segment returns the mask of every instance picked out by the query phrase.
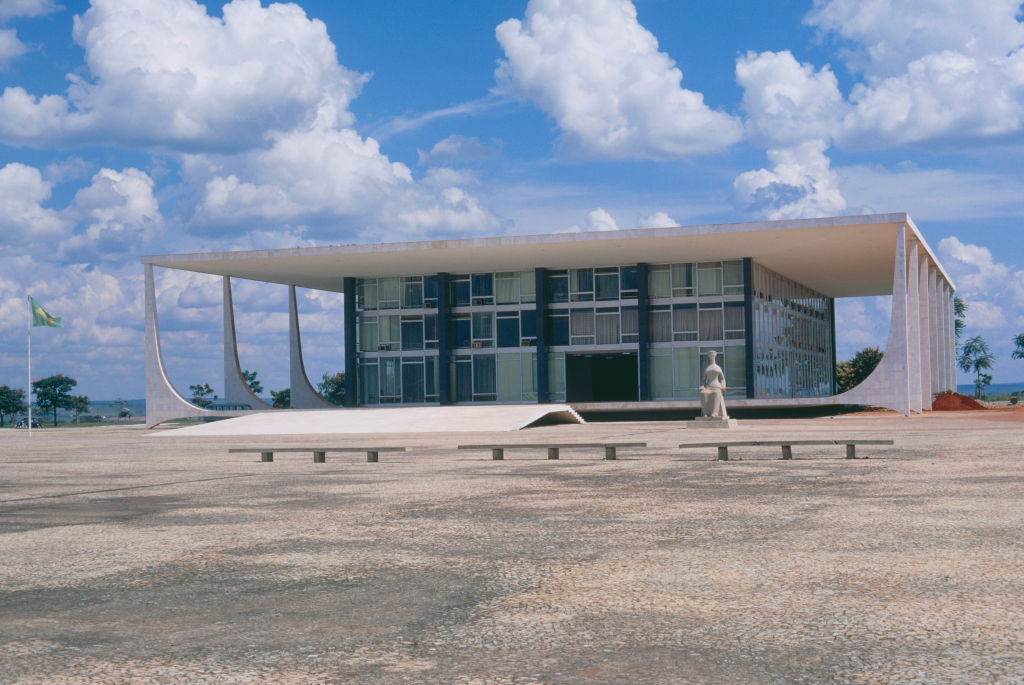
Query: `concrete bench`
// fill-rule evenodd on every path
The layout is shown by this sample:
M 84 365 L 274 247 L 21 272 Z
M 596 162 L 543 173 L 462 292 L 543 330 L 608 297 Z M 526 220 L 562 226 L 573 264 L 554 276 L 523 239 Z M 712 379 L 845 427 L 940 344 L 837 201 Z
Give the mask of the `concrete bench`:
M 621 448 L 642 447 L 648 446 L 645 442 L 624 442 L 614 443 L 603 442 L 599 443 L 545 443 L 525 444 L 521 443 L 503 444 L 458 445 L 458 449 L 473 450 L 491 450 L 493 460 L 503 460 L 505 449 L 547 449 L 547 459 L 555 460 L 559 459 L 560 449 L 581 448 L 604 448 L 606 460 L 615 460 L 617 456 L 617 449 Z
M 326 463 L 326 452 L 342 453 L 347 452 L 366 452 L 367 462 L 378 462 L 378 456 L 380 452 L 404 452 L 406 448 L 402 447 L 263 447 L 259 448 L 230 448 L 228 453 L 260 453 L 262 462 L 272 462 L 274 452 L 313 452 L 313 463 Z
M 894 445 L 894 440 L 866 439 L 818 439 L 816 440 L 764 440 L 742 441 L 728 441 L 680 444 L 678 448 L 693 448 L 716 447 L 718 451 L 717 459 L 723 461 L 728 460 L 728 448 L 743 446 L 781 446 L 782 455 L 780 459 L 787 460 L 792 458 L 792 446 L 797 445 L 811 446 L 834 445 L 846 445 L 846 459 L 856 459 L 856 445 Z

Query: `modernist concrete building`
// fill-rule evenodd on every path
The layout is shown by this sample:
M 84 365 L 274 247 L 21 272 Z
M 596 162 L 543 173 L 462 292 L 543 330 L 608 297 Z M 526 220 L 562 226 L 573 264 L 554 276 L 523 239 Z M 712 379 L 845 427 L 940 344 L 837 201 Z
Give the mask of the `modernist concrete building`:
M 478 403 L 570 403 L 575 409 L 698 408 L 697 387 L 707 350 L 716 349 L 727 378 L 729 408 L 842 404 L 877 405 L 910 413 L 930 409 L 933 394 L 954 388 L 953 284 L 907 214 L 879 215 L 602 232 L 143 257 L 146 279 L 147 418 L 150 425 L 174 418 L 218 413 L 193 406 L 171 387 L 161 361 L 153 272 L 154 266 L 220 275 L 224 280 L 225 401 L 268 410 L 243 382 L 237 357 L 231 298 L 231 277 L 274 283 L 290 288 L 290 377 L 293 408 L 330 407 L 312 388 L 303 368 L 295 292 L 296 286 L 344 293 L 344 315 L 337 332 L 343 340 L 349 407 Z M 865 382 L 844 394 L 835 394 L 835 298 L 892 294 L 890 332 L 882 363 Z

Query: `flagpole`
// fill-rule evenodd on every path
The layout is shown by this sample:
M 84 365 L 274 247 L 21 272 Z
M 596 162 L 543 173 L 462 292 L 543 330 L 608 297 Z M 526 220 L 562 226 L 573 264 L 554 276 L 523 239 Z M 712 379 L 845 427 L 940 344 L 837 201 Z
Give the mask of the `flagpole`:
M 28 419 L 28 433 L 30 438 L 32 431 L 32 393 L 31 370 L 31 331 L 33 319 L 32 314 L 31 297 L 27 295 L 28 299 L 29 309 L 28 326 L 27 330 L 28 334 L 28 385 L 27 389 Z

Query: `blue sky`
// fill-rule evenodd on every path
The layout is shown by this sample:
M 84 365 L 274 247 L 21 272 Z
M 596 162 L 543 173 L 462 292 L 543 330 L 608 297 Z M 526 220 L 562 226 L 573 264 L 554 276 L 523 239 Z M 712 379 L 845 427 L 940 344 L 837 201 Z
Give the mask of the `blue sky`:
M 80 379 L 78 390 L 95 398 L 143 396 L 142 254 L 622 228 L 897 211 L 909 211 L 969 302 L 968 335 L 984 335 L 997 355 L 995 382 L 1024 380 L 1024 362 L 1010 359 L 1012 337 L 1024 331 L 1024 164 L 1024 25 L 1019 2 L 1000 0 L 842 0 L 688 3 L 665 0 L 316 1 L 272 5 L 251 0 L 199 3 L 189 0 L 0 1 L 0 383 L 25 386 L 26 291 L 66 321 L 66 329 L 34 329 L 34 376 L 61 372 Z M 157 278 L 168 370 L 179 389 L 200 381 L 221 385 L 220 284 L 216 278 L 164 271 Z M 284 288 L 237 281 L 235 299 L 242 366 L 258 370 L 267 388 L 286 387 L 287 310 Z M 303 340 L 311 377 L 342 369 L 340 296 L 301 290 Z M 888 301 L 881 298 L 839 302 L 839 354 L 844 358 L 866 344 L 884 345 Z

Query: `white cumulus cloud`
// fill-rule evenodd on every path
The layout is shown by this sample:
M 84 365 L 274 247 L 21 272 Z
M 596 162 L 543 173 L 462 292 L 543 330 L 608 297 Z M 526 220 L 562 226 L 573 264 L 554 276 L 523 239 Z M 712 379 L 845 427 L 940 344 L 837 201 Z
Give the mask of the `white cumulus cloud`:
M 108 142 L 145 147 L 194 150 L 235 150 L 262 144 L 268 131 L 289 129 L 318 120 L 330 125 L 351 123 L 348 103 L 358 92 L 366 77 L 341 67 L 324 23 L 309 19 L 297 4 L 273 4 L 264 8 L 258 0 L 235 0 L 223 6 L 223 18 L 208 16 L 206 8 L 192 0 L 138 0 L 129 4 L 116 0 L 94 0 L 89 10 L 75 18 L 73 38 L 84 49 L 89 78 L 72 74 L 66 95 L 33 96 L 19 86 L 5 89 L 0 99 L 0 140 L 11 144 L 44 145 Z
M 495 74 L 501 91 L 512 96 L 532 101 L 556 120 L 571 145 L 583 153 L 601 159 L 666 159 L 718 150 L 737 142 L 742 136 L 742 127 L 734 117 L 707 107 L 701 94 L 681 87 L 682 72 L 666 53 L 659 51 L 657 39 L 638 22 L 634 5 L 628 0 L 530 0 L 524 20 L 510 19 L 497 26 L 496 37 L 506 53 Z
M 57 11 L 60 7 L 52 0 L 3 0 L 0 4 L 0 20 L 19 17 L 33 17 L 46 15 Z
M 734 190 L 737 204 L 749 212 L 758 214 L 772 220 L 816 217 L 836 214 L 845 209 L 846 203 L 838 187 L 838 178 L 825 154 L 826 144 L 819 140 L 811 140 L 792 148 L 767 150 L 767 157 L 773 168 L 746 172 L 737 177 L 734 182 Z
M 421 164 L 432 162 L 441 164 L 496 159 L 502 152 L 502 141 L 498 139 L 485 142 L 476 137 L 469 137 L 456 134 L 452 134 L 436 143 L 429 151 L 418 150 L 418 157 Z
M 970 243 L 964 243 L 954 236 L 949 236 L 939 241 L 939 251 L 943 258 L 943 262 L 960 291 L 965 297 L 986 296 L 993 295 L 1007 285 L 1011 270 L 1008 265 L 997 262 L 988 248 Z
M 611 214 L 602 208 L 599 207 L 587 213 L 584 226 L 575 224 L 561 232 L 568 233 L 572 233 L 596 231 L 615 231 L 620 230 L 618 223 Z
M 18 37 L 15 29 L 0 29 L 0 67 L 4 67 L 5 63 L 10 62 L 27 52 L 28 48 Z
M 38 169 L 18 163 L 10 163 L 0 169 L 0 233 L 3 237 L 3 242 L 9 245 L 41 244 L 49 249 L 53 248 L 54 242 L 64 237 L 71 228 L 56 210 L 42 206 L 51 198 L 52 184 L 44 179 Z
M 666 213 L 659 211 L 645 218 L 641 223 L 641 227 L 654 228 L 660 228 L 675 227 L 680 225 L 679 222 L 674 219 Z

